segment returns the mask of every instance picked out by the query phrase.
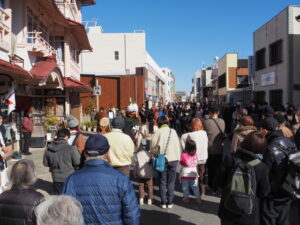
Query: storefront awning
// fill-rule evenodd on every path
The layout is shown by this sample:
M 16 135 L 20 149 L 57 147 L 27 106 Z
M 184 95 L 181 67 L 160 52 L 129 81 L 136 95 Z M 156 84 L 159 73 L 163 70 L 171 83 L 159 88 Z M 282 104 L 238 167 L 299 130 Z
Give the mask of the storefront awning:
M 71 77 L 65 77 L 64 79 L 63 77 L 64 87 L 67 88 L 72 88 L 79 91 L 79 92 L 86 93 L 93 93 L 93 89 L 86 84 Z
M 15 80 L 25 81 L 29 81 L 32 79 L 32 75 L 26 70 L 23 68 L 19 66 L 3 60 L 1 58 L 0 60 L 0 73 L 4 73 L 8 74 Z
M 45 0 L 41 1 L 38 1 L 43 9 L 48 13 L 49 17 L 53 21 L 58 24 L 67 27 L 68 25 L 68 24 L 64 16 L 60 11 L 55 2 L 55 0 Z
M 30 72 L 33 76 L 39 82 L 39 86 L 42 86 L 47 85 L 52 87 L 53 88 L 58 88 L 63 89 L 63 85 L 62 76 L 59 68 L 56 62 L 51 60 L 48 60 L 44 61 L 40 61 L 36 63 L 35 64 L 30 71 Z
M 85 28 L 82 24 L 72 20 L 68 19 L 67 18 L 68 23 L 71 28 L 71 30 L 81 49 L 79 50 L 88 50 L 92 51 L 92 48 L 89 41 Z

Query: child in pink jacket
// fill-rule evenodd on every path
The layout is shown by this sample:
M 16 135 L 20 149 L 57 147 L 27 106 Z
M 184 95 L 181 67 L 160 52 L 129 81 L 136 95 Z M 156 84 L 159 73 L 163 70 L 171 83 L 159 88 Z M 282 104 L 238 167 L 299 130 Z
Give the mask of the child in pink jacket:
M 198 179 L 197 166 L 198 156 L 196 153 L 196 143 L 192 140 L 188 138 L 186 142 L 185 149 L 181 156 L 180 163 L 182 167 L 180 174 L 181 181 L 182 185 L 183 197 L 183 201 L 187 203 L 189 202 L 190 187 L 191 187 L 198 203 L 201 203 L 201 199 L 198 184 Z

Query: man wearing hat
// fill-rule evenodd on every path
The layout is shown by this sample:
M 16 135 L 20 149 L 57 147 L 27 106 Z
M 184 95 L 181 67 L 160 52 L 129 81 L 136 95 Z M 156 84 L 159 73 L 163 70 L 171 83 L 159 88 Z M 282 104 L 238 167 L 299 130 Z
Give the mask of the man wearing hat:
M 104 135 L 108 140 L 110 147 L 108 161 L 112 167 L 121 171 L 126 175 L 129 176 L 131 163 L 132 163 L 132 159 L 135 147 L 133 142 L 130 136 L 124 133 L 122 130 L 124 128 L 125 122 L 123 117 L 115 117 L 112 122 L 113 129 L 108 133 Z
M 74 172 L 77 167 L 79 166 L 80 162 L 80 155 L 78 151 L 73 147 L 69 145 L 67 141 L 70 135 L 69 129 L 63 128 L 57 132 L 57 139 L 48 146 L 44 153 L 43 162 L 44 166 L 49 167 L 52 177 L 54 194 L 60 194 L 64 182 L 69 175 Z
M 292 199 L 289 193 L 285 191 L 282 187 L 285 177 L 288 172 L 288 168 L 287 163 L 288 163 L 286 154 L 296 148 L 296 147 L 292 141 L 284 136 L 282 131 L 279 128 L 279 124 L 275 118 L 270 115 L 265 118 L 261 123 L 262 131 L 266 134 L 267 142 L 267 148 L 266 152 L 263 157 L 263 161 L 267 166 L 269 170 L 269 177 L 271 185 L 271 190 L 268 196 L 263 200 L 262 209 L 262 219 L 261 224 L 266 225 L 289 224 L 289 212 L 290 206 Z
M 68 142 L 71 146 L 75 146 L 79 152 L 79 153 L 83 153 L 82 152 L 84 148 L 84 138 L 82 134 L 81 133 L 78 128 L 79 126 L 79 122 L 74 116 L 70 115 L 66 117 L 67 119 L 67 124 L 70 130 L 70 137 L 68 141 Z
M 110 147 L 108 140 L 103 136 L 98 134 L 89 137 L 86 142 L 84 152 L 86 159 L 86 161 L 83 168 L 75 172 L 69 176 L 64 185 L 63 193 L 74 197 L 82 204 L 84 220 L 85 224 L 100 224 L 131 225 L 139 225 L 140 210 L 134 190 L 129 178 L 119 171 L 112 168 L 106 160 L 108 151 Z

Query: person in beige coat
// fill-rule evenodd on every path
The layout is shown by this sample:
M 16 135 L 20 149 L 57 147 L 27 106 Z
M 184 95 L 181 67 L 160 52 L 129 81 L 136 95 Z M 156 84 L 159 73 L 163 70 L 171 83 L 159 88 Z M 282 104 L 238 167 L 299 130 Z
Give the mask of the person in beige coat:
M 235 131 L 232 139 L 231 148 L 231 152 L 234 153 L 235 153 L 237 149 L 248 134 L 252 132 L 257 130 L 255 126 L 254 127 L 254 122 L 251 116 L 243 116 L 240 121 L 241 125 Z
M 174 193 L 176 177 L 176 169 L 181 156 L 181 151 L 182 153 L 180 142 L 177 134 L 175 130 L 170 128 L 168 119 L 164 116 L 160 116 L 157 121 L 159 126 L 160 127 L 151 140 L 150 150 L 152 154 L 166 154 L 167 163 L 165 172 L 158 172 L 159 188 L 160 189 L 161 205 L 162 208 L 172 208 L 173 206 Z

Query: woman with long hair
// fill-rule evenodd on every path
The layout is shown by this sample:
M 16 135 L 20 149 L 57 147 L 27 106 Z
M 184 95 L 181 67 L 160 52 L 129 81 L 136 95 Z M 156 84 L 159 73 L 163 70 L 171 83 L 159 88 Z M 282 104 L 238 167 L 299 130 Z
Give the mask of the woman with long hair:
M 149 140 L 148 141 L 149 143 L 154 134 L 158 129 L 158 128 L 155 124 L 154 115 L 151 111 L 147 116 L 146 123 L 145 125 L 141 126 L 139 132 L 138 131 L 137 142 L 137 147 L 139 150 L 142 140 L 143 139 Z

